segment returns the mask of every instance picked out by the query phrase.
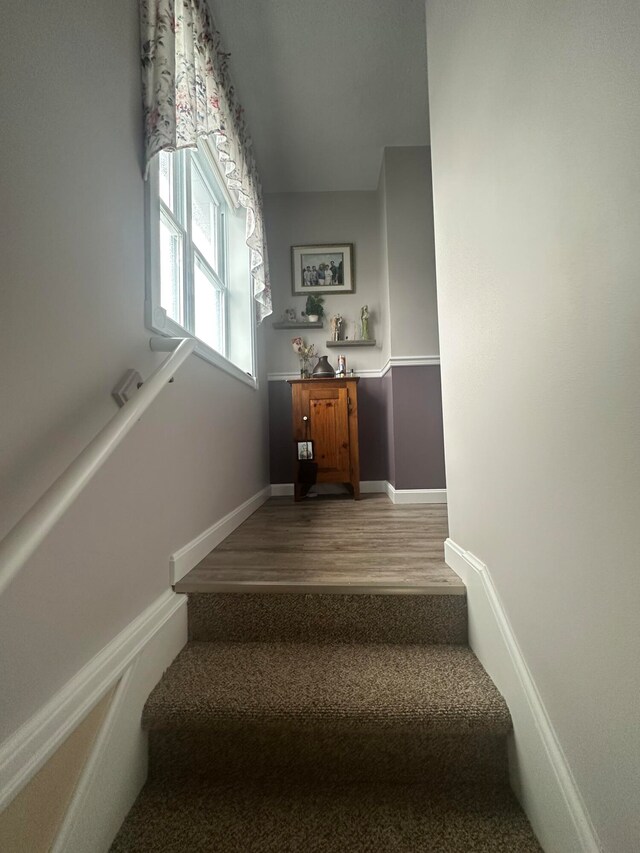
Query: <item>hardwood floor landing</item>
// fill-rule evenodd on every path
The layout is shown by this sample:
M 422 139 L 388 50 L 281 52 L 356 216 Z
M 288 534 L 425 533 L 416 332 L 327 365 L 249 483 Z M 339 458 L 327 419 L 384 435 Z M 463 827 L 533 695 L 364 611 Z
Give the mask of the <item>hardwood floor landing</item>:
M 464 584 L 444 562 L 444 541 L 448 534 L 447 508 L 445 504 L 397 505 L 381 494 L 366 494 L 358 503 L 346 496 L 322 496 L 295 503 L 291 497 L 271 498 L 174 586 L 177 592 L 252 591 L 354 593 L 465 594 Z

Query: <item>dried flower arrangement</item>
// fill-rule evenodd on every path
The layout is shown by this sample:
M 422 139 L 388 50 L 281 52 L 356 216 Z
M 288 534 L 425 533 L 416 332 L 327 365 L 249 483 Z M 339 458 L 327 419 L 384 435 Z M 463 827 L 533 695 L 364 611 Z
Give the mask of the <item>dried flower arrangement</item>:
M 298 336 L 292 339 L 292 345 L 294 352 L 300 357 L 300 373 L 302 378 L 308 378 L 310 374 L 310 360 L 316 356 L 316 348 L 314 344 L 306 345 L 302 337 Z

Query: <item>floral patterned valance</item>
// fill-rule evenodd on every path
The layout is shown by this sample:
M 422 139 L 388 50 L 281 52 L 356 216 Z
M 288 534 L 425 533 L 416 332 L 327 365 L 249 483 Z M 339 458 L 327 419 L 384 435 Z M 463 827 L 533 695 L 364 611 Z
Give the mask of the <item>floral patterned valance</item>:
M 205 0 L 140 0 L 145 132 L 145 158 L 147 170 L 151 159 L 162 150 L 170 151 L 195 147 L 199 138 L 208 137 L 214 144 L 223 176 L 231 193 L 246 210 L 246 239 L 250 252 L 254 291 L 259 322 L 272 312 L 267 253 L 263 220 L 261 187 L 243 112 L 235 97 L 235 90 L 229 76 L 228 57 L 222 50 L 220 34 L 215 27 Z

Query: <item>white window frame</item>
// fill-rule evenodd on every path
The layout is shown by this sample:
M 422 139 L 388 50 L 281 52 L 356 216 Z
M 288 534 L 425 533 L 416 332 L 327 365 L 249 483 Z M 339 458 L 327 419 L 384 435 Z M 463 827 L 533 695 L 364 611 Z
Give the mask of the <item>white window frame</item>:
M 146 263 L 145 268 L 145 323 L 148 329 L 158 334 L 170 337 L 192 337 L 196 342 L 195 352 L 199 357 L 255 389 L 258 388 L 256 353 L 256 321 L 253 297 L 249 302 L 251 309 L 247 318 L 247 333 L 250 337 L 251 357 L 251 373 L 245 372 L 227 357 L 213 348 L 168 315 L 161 303 L 160 252 L 160 220 L 165 204 L 160 200 L 159 181 L 159 158 L 155 157 L 150 166 L 145 192 Z M 223 266 L 222 278 L 216 276 L 225 287 L 225 303 L 223 333 L 225 349 L 228 353 L 229 316 L 227 268 L 228 250 L 228 230 L 225 226 L 224 218 L 227 210 L 237 210 L 239 206 L 229 193 L 220 174 L 215 158 L 209 149 L 208 142 L 199 143 L 198 154 L 205 159 L 218 183 L 214 185 L 207 181 L 221 208 L 221 231 L 219 245 L 223 255 Z M 185 228 L 180 224 L 180 230 L 183 235 L 183 253 L 182 274 L 191 278 L 193 292 L 193 269 L 196 255 L 203 256 L 192 242 L 188 242 Z M 190 222 L 191 204 L 190 157 L 185 157 L 183 161 L 187 168 L 186 196 L 184 201 L 183 222 Z M 252 289 L 251 275 L 248 274 L 247 288 Z M 193 311 L 193 305 L 185 305 L 187 313 Z M 170 221 L 175 222 L 175 218 L 169 210 Z M 188 251 L 189 246 L 193 247 L 193 252 Z M 250 250 L 246 246 L 247 256 Z

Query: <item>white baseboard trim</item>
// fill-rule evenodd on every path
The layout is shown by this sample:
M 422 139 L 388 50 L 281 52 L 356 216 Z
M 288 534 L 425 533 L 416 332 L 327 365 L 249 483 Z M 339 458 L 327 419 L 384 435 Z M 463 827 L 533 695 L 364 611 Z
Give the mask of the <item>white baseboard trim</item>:
M 391 356 L 379 373 L 383 377 L 391 368 L 417 366 L 440 366 L 440 355 L 427 355 L 423 356 Z
M 122 631 L 35 714 L 0 746 L 0 811 L 4 809 L 45 763 L 94 706 L 120 678 L 165 624 L 175 619 L 184 624 L 182 642 L 186 642 L 186 598 L 169 591 L 160 597 Z
M 361 481 L 360 486 L 361 493 L 386 493 L 387 482 L 383 480 L 378 481 Z M 288 496 L 294 495 L 294 483 L 283 483 L 281 484 L 271 484 L 271 497 Z M 329 489 L 334 484 L 319 484 L 327 491 L 334 491 L 337 493 L 343 491 L 339 484 L 335 486 L 335 489 Z
M 82 773 L 66 815 L 50 853 L 84 853 L 88 850 L 107 851 L 146 779 L 148 758 L 148 739 L 141 727 L 142 710 L 149 694 L 186 642 L 187 636 L 187 617 L 186 596 L 175 596 L 180 602 L 173 614 L 152 637 L 122 676 L 108 712 Z
M 271 497 L 292 496 L 294 493 L 294 483 L 280 483 L 278 484 L 271 484 Z
M 447 503 L 447 494 L 446 489 L 396 489 L 392 484 L 387 482 L 386 485 L 386 492 L 392 502 L 396 504 L 414 504 L 443 503 Z
M 361 493 L 385 493 L 386 491 L 387 481 L 383 480 L 377 481 L 361 481 L 360 486 Z
M 137 659 L 123 675 L 117 687 L 104 721 L 95 741 L 86 764 L 81 774 L 67 811 L 49 853 L 66 853 L 73 848 L 78 825 L 83 820 L 85 807 L 93 812 L 90 803 L 92 791 L 107 753 L 107 745 L 112 746 L 112 734 L 123 711 L 137 667 Z M 133 802 L 145 780 L 144 762 L 140 768 L 137 754 L 129 766 L 125 779 L 134 788 L 127 799 Z M 110 832 L 110 842 L 116 834 Z M 117 786 L 107 790 L 119 791 Z M 108 849 L 103 845 L 98 845 L 100 849 Z
M 393 503 L 403 504 L 447 503 L 446 489 L 426 489 L 398 490 L 386 480 L 379 481 L 361 481 L 360 486 L 361 493 L 385 493 Z M 281 484 L 271 484 L 271 496 L 289 496 L 294 494 L 294 483 L 283 483 Z M 318 484 L 325 488 L 333 484 Z M 340 490 L 338 485 L 336 491 Z
M 171 582 L 175 584 L 180 580 L 244 521 L 251 515 L 273 494 L 271 486 L 267 486 L 219 520 L 170 557 Z
M 507 701 L 514 724 L 514 738 L 510 754 L 512 782 L 534 830 L 546 853 L 600 853 L 602 848 L 568 763 L 518 643 L 486 565 L 448 538 L 445 543 L 445 560 L 466 584 L 469 618 L 469 641 L 473 650 Z

